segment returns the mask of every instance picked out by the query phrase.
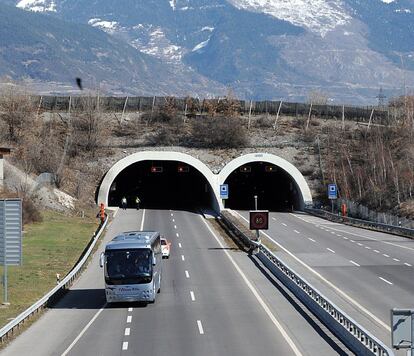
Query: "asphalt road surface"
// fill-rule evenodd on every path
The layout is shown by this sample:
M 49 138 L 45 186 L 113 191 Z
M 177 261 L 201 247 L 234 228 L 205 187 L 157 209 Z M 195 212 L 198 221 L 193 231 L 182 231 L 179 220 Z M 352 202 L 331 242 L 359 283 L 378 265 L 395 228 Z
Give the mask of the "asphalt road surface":
M 390 346 L 390 310 L 395 307 L 404 308 L 414 308 L 414 240 L 406 238 L 335 223 L 303 213 L 297 213 L 270 213 L 269 230 L 261 237 L 273 239 L 279 246 L 278 256 L 306 278 L 323 293 L 345 310 L 356 320 Z M 248 212 L 239 211 L 238 213 L 247 224 Z
M 226 246 L 223 240 L 200 214 L 184 211 L 150 210 L 132 210 L 118 211 L 115 218 L 109 226 L 103 242 L 84 273 L 59 303 L 53 307 L 2 351 L 1 355 L 189 355 L 319 355 L 334 355 L 343 352 L 317 323 L 313 323 L 273 280 L 264 274 L 260 264 L 247 254 Z M 103 273 L 99 266 L 99 255 L 106 243 L 120 232 L 140 229 L 158 230 L 172 242 L 171 258 L 163 261 L 163 276 L 161 292 L 154 304 L 143 305 L 138 303 L 105 305 Z M 313 251 L 313 245 L 307 244 Z

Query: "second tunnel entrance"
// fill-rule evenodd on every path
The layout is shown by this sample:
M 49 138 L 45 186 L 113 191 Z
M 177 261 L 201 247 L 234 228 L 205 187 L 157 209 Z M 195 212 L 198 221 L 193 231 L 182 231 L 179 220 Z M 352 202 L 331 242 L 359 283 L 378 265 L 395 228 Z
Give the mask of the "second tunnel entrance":
M 286 171 L 275 165 L 265 162 L 251 162 L 251 163 L 240 166 L 229 175 L 225 181 L 229 186 L 229 199 L 225 201 L 225 207 L 236 210 L 252 210 L 255 208 L 254 201 L 254 196 L 258 195 L 258 209 L 264 209 L 272 211 L 285 211 L 295 209 L 300 209 L 300 194 L 294 180 Z

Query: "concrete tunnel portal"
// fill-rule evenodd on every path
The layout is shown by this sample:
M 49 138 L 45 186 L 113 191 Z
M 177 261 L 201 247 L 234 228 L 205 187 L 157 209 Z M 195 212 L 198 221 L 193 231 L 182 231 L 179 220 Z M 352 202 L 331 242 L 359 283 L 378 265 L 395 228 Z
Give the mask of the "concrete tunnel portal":
M 237 210 L 254 210 L 254 195 L 258 195 L 258 208 L 273 211 L 280 211 L 303 208 L 305 204 L 312 201 L 311 192 L 304 178 L 296 168 L 284 159 L 270 154 L 249 154 L 241 156 L 227 163 L 218 174 L 213 173 L 203 162 L 187 154 L 176 152 L 145 151 L 136 153 L 126 157 L 117 162 L 105 175 L 97 192 L 97 202 L 110 207 L 118 207 L 124 195 L 127 199 L 129 207 L 133 207 L 136 195 L 141 199 L 142 208 L 195 210 L 202 209 L 208 209 L 219 211 L 224 208 L 229 208 Z M 220 184 L 229 184 L 229 200 L 220 200 Z

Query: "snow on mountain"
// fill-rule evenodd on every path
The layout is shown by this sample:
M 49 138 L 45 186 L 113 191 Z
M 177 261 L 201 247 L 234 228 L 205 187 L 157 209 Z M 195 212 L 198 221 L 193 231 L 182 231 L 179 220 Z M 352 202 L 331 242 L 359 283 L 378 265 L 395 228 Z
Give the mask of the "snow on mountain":
M 56 12 L 56 5 L 54 1 L 55 0 L 22 0 L 17 3 L 17 7 L 25 10 L 29 10 L 35 12 Z
M 319 33 L 323 36 L 328 32 L 338 26 L 347 24 L 351 18 L 346 12 L 342 2 L 338 0 L 248 0 L 227 0 L 232 4 L 238 8 L 258 12 L 263 12 L 279 19 L 287 21 L 295 25 L 307 28 L 313 32 Z
M 137 37 L 130 42 L 133 47 L 144 53 L 163 60 L 169 63 L 176 64 L 181 63 L 182 58 L 186 50 L 180 46 L 173 44 L 166 36 L 162 28 L 157 26 L 138 24 L 132 28 L 136 31 Z

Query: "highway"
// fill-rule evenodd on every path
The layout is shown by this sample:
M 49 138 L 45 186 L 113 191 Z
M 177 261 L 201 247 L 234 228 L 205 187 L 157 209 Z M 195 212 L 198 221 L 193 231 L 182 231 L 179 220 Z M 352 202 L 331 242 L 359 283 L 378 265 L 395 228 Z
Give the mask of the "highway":
M 350 315 L 390 346 L 390 310 L 394 307 L 414 307 L 414 281 L 414 240 L 383 233 L 335 223 L 303 213 L 270 213 L 269 230 L 261 236 L 272 239 L 279 244 L 278 256 L 341 307 Z M 247 225 L 248 212 L 239 210 L 238 214 L 244 218 Z
M 265 275 L 257 261 L 250 256 L 228 245 L 202 216 L 195 212 L 163 210 L 134 210 L 118 211 L 110 224 L 101 244 L 84 273 L 57 305 L 47 311 L 31 326 L 2 351 L 1 355 L 183 355 L 327 355 L 344 354 L 319 325 L 311 320 L 272 279 Z M 162 287 L 155 304 L 126 304 L 105 305 L 103 273 L 99 266 L 99 255 L 105 243 L 121 232 L 140 229 L 158 230 L 172 242 L 171 258 L 164 261 Z

